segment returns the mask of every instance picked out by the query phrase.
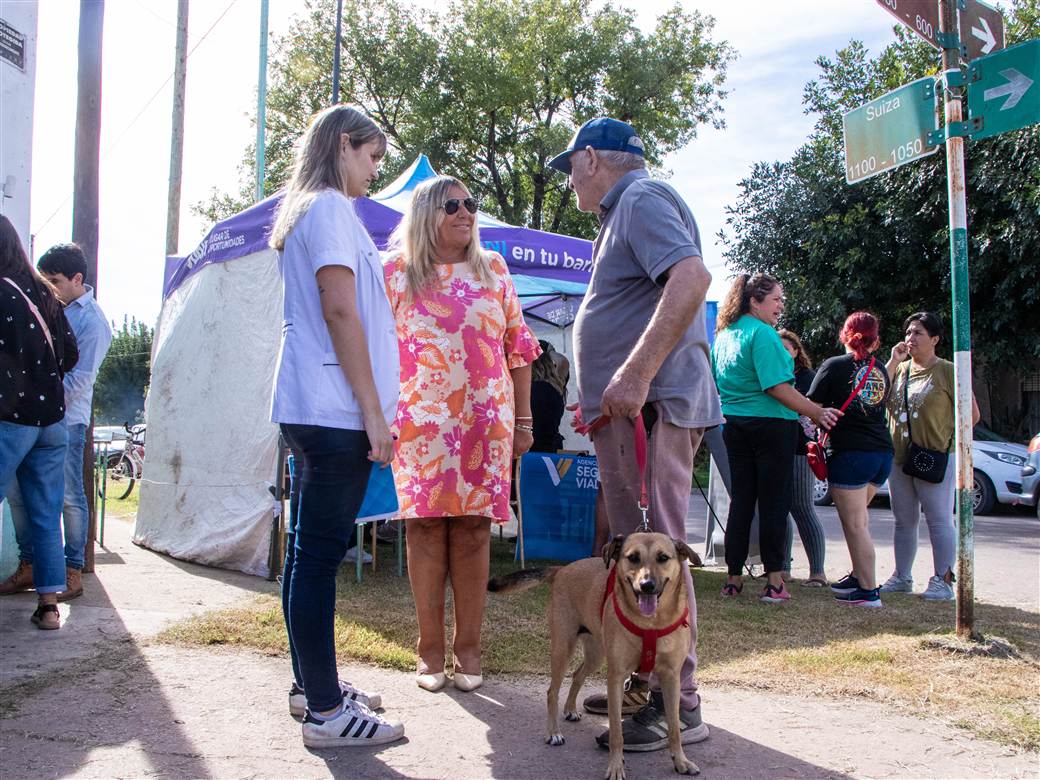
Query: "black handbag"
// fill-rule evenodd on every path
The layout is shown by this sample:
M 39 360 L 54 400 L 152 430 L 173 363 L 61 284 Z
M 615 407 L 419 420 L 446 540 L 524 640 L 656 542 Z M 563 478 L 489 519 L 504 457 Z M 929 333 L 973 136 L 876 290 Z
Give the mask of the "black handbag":
M 903 388 L 903 398 L 908 434 L 910 441 L 907 452 L 907 456 L 902 468 L 903 474 L 934 484 L 941 484 L 945 478 L 949 457 L 949 452 L 937 451 L 920 446 L 914 443 L 912 438 L 911 417 L 908 400 L 909 368 L 908 366 Z

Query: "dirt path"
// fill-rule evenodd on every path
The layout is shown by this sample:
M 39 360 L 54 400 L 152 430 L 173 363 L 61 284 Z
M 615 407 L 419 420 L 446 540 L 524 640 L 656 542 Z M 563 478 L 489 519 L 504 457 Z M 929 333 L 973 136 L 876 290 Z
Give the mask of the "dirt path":
M 351 670 L 355 682 L 382 692 L 389 714 L 405 721 L 407 740 L 377 749 L 310 751 L 301 746 L 298 723 L 288 717 L 285 696 L 288 680 L 288 661 L 244 651 L 186 649 L 152 644 L 148 638 L 170 619 L 234 603 L 256 591 L 273 591 L 273 585 L 253 578 L 176 562 L 130 545 L 128 523 L 110 524 L 111 552 L 99 560 L 99 577 L 87 577 L 88 595 L 62 608 L 67 627 L 46 635 L 28 624 L 33 598 L 27 595 L 0 599 L 1 763 L 5 777 L 125 777 L 160 776 L 192 778 L 284 777 L 475 778 L 599 778 L 607 756 L 593 744 L 606 719 L 589 716 L 577 724 L 565 724 L 566 745 L 557 749 L 543 745 L 545 679 L 492 679 L 475 694 L 419 691 L 409 675 L 368 667 Z M 759 694 L 750 690 L 704 690 L 704 713 L 712 738 L 687 750 L 707 778 L 858 777 L 1040 777 L 1040 758 L 976 739 L 954 728 L 891 713 L 878 704 Z M 674 777 L 665 753 L 629 756 L 630 778 Z

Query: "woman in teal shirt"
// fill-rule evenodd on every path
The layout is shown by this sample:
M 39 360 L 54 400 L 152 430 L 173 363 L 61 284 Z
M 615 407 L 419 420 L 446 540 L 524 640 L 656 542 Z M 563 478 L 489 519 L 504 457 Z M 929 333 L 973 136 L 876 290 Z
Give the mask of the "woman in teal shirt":
M 775 329 L 784 309 L 783 288 L 775 278 L 761 273 L 752 276 L 744 273 L 735 280 L 720 308 L 711 359 L 726 421 L 723 431 L 731 473 L 732 494 L 725 536 L 725 554 L 729 576 L 722 595 L 735 596 L 742 591 L 742 571 L 747 557 L 751 523 L 758 507 L 760 553 L 769 579 L 760 597 L 764 602 L 781 603 L 791 599 L 782 579 L 787 518 L 791 504 L 792 463 L 798 443 L 798 415 L 805 415 L 828 431 L 841 415 L 839 411 L 814 404 L 794 388 L 793 362 Z

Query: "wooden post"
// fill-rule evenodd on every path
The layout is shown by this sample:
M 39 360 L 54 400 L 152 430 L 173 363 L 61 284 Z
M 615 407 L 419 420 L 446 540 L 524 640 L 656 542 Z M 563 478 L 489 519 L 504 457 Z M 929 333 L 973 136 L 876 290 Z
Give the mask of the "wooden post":
M 93 285 L 96 296 L 98 291 L 97 264 L 99 233 L 99 159 L 101 124 L 102 42 L 103 34 L 104 0 L 80 0 L 78 55 L 78 91 L 75 148 L 72 240 L 82 248 L 87 261 L 87 283 Z M 88 507 L 89 523 L 84 572 L 94 571 L 94 540 L 96 531 L 95 494 L 93 475 L 92 419 L 88 424 L 84 452 L 84 484 Z

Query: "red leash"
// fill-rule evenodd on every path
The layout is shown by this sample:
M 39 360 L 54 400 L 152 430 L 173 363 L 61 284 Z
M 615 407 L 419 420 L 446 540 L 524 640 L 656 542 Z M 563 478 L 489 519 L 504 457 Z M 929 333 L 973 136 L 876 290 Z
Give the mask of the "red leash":
M 649 507 L 649 500 L 646 474 L 648 455 L 648 436 L 642 414 L 637 414 L 634 423 L 635 431 L 634 435 L 635 453 L 640 479 L 640 496 L 637 504 L 642 516 L 642 530 L 649 532 L 650 528 L 648 517 Z M 581 422 L 580 410 L 575 414 L 579 424 L 575 427 L 576 432 L 590 436 L 609 422 L 611 418 L 605 415 L 601 415 L 588 424 Z

